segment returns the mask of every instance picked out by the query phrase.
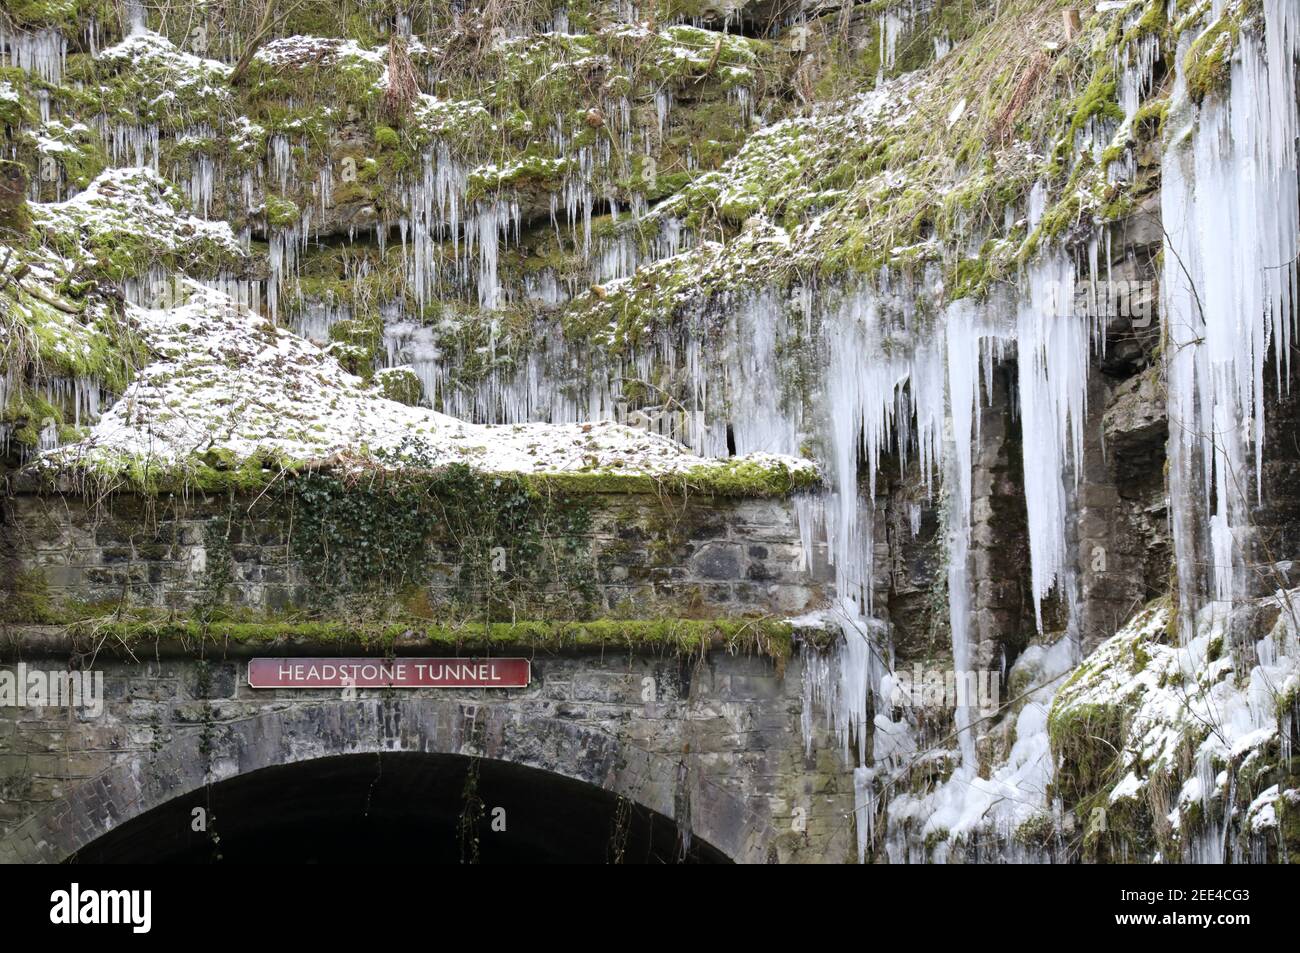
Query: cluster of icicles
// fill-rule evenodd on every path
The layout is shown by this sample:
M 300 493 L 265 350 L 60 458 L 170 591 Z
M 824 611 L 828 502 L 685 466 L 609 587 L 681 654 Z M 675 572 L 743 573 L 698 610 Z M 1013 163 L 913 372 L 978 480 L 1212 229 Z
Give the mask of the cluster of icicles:
M 406 185 L 405 212 L 396 223 L 377 223 L 375 237 L 382 252 L 390 225 L 396 224 L 405 257 L 408 282 L 419 309 L 434 300 L 468 292 L 486 312 L 507 304 L 510 290 L 497 275 L 500 251 L 512 238 L 518 243 L 524 227 L 520 203 L 507 189 L 494 196 L 468 202 L 469 168 L 443 144 L 437 144 L 423 156 L 422 170 Z M 630 276 L 639 265 L 657 255 L 641 255 L 631 234 L 593 241 L 592 217 L 606 207 L 615 225 L 625 213 L 637 220 L 648 212 L 644 197 L 636 195 L 625 209 L 613 195 L 601 195 L 591 186 L 599 170 L 609 166 L 615 153 L 606 138 L 590 146 L 575 146 L 576 133 L 558 121 L 547 134 L 557 153 L 573 159 L 560 190 L 551 194 L 550 217 L 559 239 L 565 221 L 569 239 L 592 265 L 587 281 L 561 286 L 552 273 L 529 281 L 523 292 L 530 301 L 550 306 L 561 305 L 587 286 Z M 198 214 L 210 215 L 217 170 L 210 159 L 201 155 L 181 165 L 161 170 L 162 148 L 158 124 L 126 124 L 100 116 L 97 126 L 112 164 L 146 166 L 180 183 Z M 298 224 L 269 228 L 269 274 L 261 289 L 241 297 L 265 300 L 272 319 L 278 319 L 280 296 L 296 272 L 297 253 L 312 239 L 313 208 L 307 207 Z M 59 83 L 67 54 L 67 40 L 53 29 L 0 35 L 0 62 L 11 62 L 52 83 Z M 242 173 L 241 191 L 247 208 L 254 209 L 255 178 L 287 195 L 299 188 L 291 138 L 279 134 L 268 137 L 266 159 L 255 171 Z M 624 96 L 612 105 L 619 118 L 619 155 L 651 154 L 665 129 L 672 102 L 670 91 L 656 94 L 656 130 L 642 130 L 638 142 L 629 102 Z M 309 185 L 323 215 L 332 202 L 333 172 L 327 165 Z M 221 139 L 223 131 L 199 123 L 182 134 L 198 140 Z M 147 30 L 140 4 L 129 3 L 127 28 L 135 33 Z M 448 274 L 439 274 L 442 243 L 450 241 L 455 265 Z M 727 94 L 740 102 L 747 118 L 749 91 L 740 88 Z M 93 55 L 100 43 L 93 20 L 87 42 Z M 435 384 L 436 368 L 416 369 Z M 512 422 L 519 418 L 503 413 L 492 416 Z M 48 118 L 48 102 L 42 99 L 43 120 Z M 687 155 L 687 168 L 695 168 L 694 156 Z M 246 228 L 241 238 L 247 244 L 252 235 Z
M 876 479 L 882 454 L 895 448 L 904 467 L 911 452 L 932 495 L 939 476 L 945 497 L 948 607 L 954 670 L 971 671 L 971 582 L 969 575 L 973 443 L 978 443 L 980 390 L 992 387 L 992 366 L 1013 351 L 1018 357 L 1018 391 L 1024 453 L 1024 482 L 1035 607 L 1055 589 L 1068 604 L 1075 587 L 1069 551 L 1069 499 L 1082 454 L 1090 350 L 1103 347 L 1100 324 L 1076 306 L 1076 265 L 1070 257 L 1056 253 L 1028 267 L 1020 294 L 978 303 L 965 299 L 949 304 L 932 327 L 917 327 L 909 306 L 912 289 L 856 291 L 825 316 L 830 357 L 822 400 L 831 411 L 829 433 L 831 494 L 803 502 L 802 523 L 825 536 L 839 598 L 834 610 L 845 639 L 839 653 L 805 672 L 805 729 L 813 728 L 808 711 L 821 709 L 840 740 L 846 761 L 859 752 L 856 779 L 859 843 L 862 854 L 871 840 L 878 788 L 917 751 L 909 728 L 880 712 L 869 724 L 870 694 L 891 673 L 893 660 L 872 606 Z M 961 772 L 974 773 L 975 753 L 970 708 L 958 707 L 955 720 Z M 858 492 L 859 445 L 866 451 L 866 488 Z
M 1295 67 L 1300 51 L 1300 10 L 1287 0 L 1265 0 L 1262 36 L 1243 33 L 1226 94 L 1192 106 L 1182 76 L 1177 74 L 1163 171 L 1162 214 L 1166 236 L 1162 309 L 1167 338 L 1170 511 L 1185 639 L 1206 604 L 1229 606 L 1248 598 L 1249 508 L 1261 493 L 1265 427 L 1265 363 L 1273 353 L 1278 388 L 1287 387 L 1300 241 Z M 1069 543 L 1071 472 L 1077 477 L 1085 419 L 1089 349 L 1105 347 L 1105 328 L 1080 319 L 1073 304 L 1076 263 L 1058 253 L 1026 268 L 1017 299 L 1006 309 L 956 302 L 945 313 L 941 328 L 910 348 L 884 347 L 874 327 L 882 302 L 878 292 L 850 299 L 851 320 L 833 319 L 827 406 L 832 407 L 834 514 L 823 517 L 841 596 L 845 646 L 838 655 L 806 669 L 808 701 L 821 704 L 844 742 L 865 750 L 866 691 L 879 684 L 888 667 L 869 639 L 871 544 L 870 508 L 855 499 L 859 431 L 865 448 L 870 500 L 880 450 L 890 445 L 892 425 L 898 429 L 897 449 L 915 446 L 924 469 L 942 468 L 947 505 L 948 585 L 954 668 L 969 666 L 970 441 L 981 359 L 1011 344 L 1016 353 L 1034 606 L 1055 587 L 1073 624 L 1075 589 Z M 856 783 L 859 856 L 870 850 L 879 797 L 887 796 L 888 772 L 914 751 L 887 716 L 876 716 L 874 761 L 857 768 Z M 956 710 L 961 764 L 948 785 L 977 783 L 969 712 Z M 1154 54 L 1144 43 L 1120 86 L 1129 122 Z M 1207 834 L 1187 844 L 1188 860 L 1222 860 L 1224 817 L 1207 819 Z M 1028 212 L 1031 223 L 1042 213 L 1042 192 L 1036 188 Z M 1195 36 L 1184 35 L 1174 61 L 1180 65 Z M 998 313 L 1015 314 L 1014 326 L 989 321 Z M 1089 253 L 1092 280 L 1098 278 L 1096 245 Z
M 1300 45 L 1300 8 L 1291 0 L 1265 0 L 1263 41 L 1244 33 L 1226 97 L 1208 97 L 1199 109 L 1189 106 L 1184 79 L 1179 76 L 1170 113 L 1170 144 L 1163 161 L 1162 216 L 1168 238 L 1165 251 L 1164 308 L 1168 342 L 1169 483 L 1178 563 L 1181 619 L 1190 620 L 1207 598 L 1229 604 L 1246 596 L 1247 577 L 1241 557 L 1252 497 L 1261 493 L 1265 422 L 1264 367 L 1272 348 L 1279 388 L 1288 380 L 1293 322 L 1296 310 L 1296 262 L 1300 249 L 1296 161 L 1297 111 L 1294 64 Z M 1194 37 L 1182 37 L 1176 59 L 1180 64 Z
M 1264 367 L 1272 349 L 1279 389 L 1287 385 L 1300 244 L 1295 69 L 1300 52 L 1300 10 L 1290 0 L 1265 0 L 1262 36 L 1243 33 L 1226 95 L 1191 105 L 1183 76 L 1177 74 L 1163 171 L 1162 214 L 1166 234 L 1162 311 L 1166 330 L 1171 516 L 1185 638 L 1201 607 L 1213 602 L 1229 606 L 1248 598 L 1249 507 L 1261 492 L 1265 426 Z M 1105 350 L 1105 326 L 1080 318 L 1074 305 L 1076 262 L 1056 253 L 1027 267 L 1015 302 L 953 303 L 938 326 L 910 347 L 883 347 L 878 316 L 888 304 L 879 291 L 852 296 L 829 323 L 831 340 L 826 405 L 831 411 L 833 501 L 822 518 L 836 571 L 845 643 L 839 654 L 806 668 L 805 729 L 812 744 L 810 708 L 823 707 L 849 753 L 851 741 L 865 751 L 866 694 L 886 676 L 888 659 L 874 649 L 870 637 L 871 500 L 880 452 L 897 429 L 897 450 L 915 447 L 924 472 L 941 468 L 946 493 L 949 609 L 955 669 L 969 668 L 970 589 L 967 571 L 970 513 L 972 413 L 983 365 L 1011 346 L 1016 354 L 1034 607 L 1054 589 L 1063 597 L 1073 638 L 1075 583 L 1069 540 L 1073 518 L 1070 490 L 1082 453 L 1090 348 Z M 875 760 L 856 769 L 859 857 L 870 849 L 879 797 L 888 797 L 888 772 L 915 751 L 887 716 L 876 715 Z M 1120 90 L 1128 122 L 1148 85 L 1154 49 L 1145 41 L 1132 59 L 1123 55 Z M 961 761 L 949 785 L 975 781 L 974 743 L 968 711 L 956 710 Z M 1205 837 L 1187 845 L 1190 860 L 1222 860 L 1222 818 L 1210 819 Z M 855 497 L 860 433 L 869 480 L 866 506 Z M 1043 191 L 1035 188 L 1028 211 L 1031 228 L 1043 209 Z M 1096 243 L 1088 251 L 1090 284 L 1098 279 Z M 1174 59 L 1180 65 L 1195 36 L 1184 35 Z M 1014 314 L 1014 322 L 998 326 L 997 314 Z

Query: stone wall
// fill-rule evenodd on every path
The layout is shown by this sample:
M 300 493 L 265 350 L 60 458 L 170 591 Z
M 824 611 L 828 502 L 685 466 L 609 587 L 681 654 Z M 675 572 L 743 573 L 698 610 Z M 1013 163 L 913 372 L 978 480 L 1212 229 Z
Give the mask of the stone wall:
M 105 707 L 99 717 L 68 709 L 0 707 L 0 862 L 60 861 L 143 812 L 211 784 L 271 766 L 345 754 L 409 752 L 473 755 L 548 771 L 612 791 L 685 826 L 728 857 L 739 862 L 844 862 L 854 857 L 853 784 L 833 745 L 822 745 L 806 756 L 800 729 L 802 663 L 798 654 L 781 667 L 768 658 L 717 651 L 687 659 L 620 654 L 533 657 L 533 684 L 520 690 L 360 690 L 349 700 L 336 690 L 253 690 L 247 684 L 245 659 L 226 656 L 205 660 L 167 655 L 136 661 L 98 657 L 87 668 L 104 673 Z M 63 669 L 68 660 L 29 653 L 24 660 L 32 667 Z M 7 641 L 0 654 L 12 671 L 15 645 Z
M 190 610 L 211 596 L 216 560 L 229 558 L 228 581 L 223 574 L 218 601 L 233 609 L 275 614 L 313 606 L 320 597 L 292 547 L 293 515 L 274 503 L 254 497 L 200 496 L 189 498 L 116 494 L 92 504 L 74 495 L 17 494 L 6 502 L 2 527 L 6 578 L 13 584 L 44 588 L 54 609 L 71 606 L 93 614 L 122 603 L 138 608 Z M 825 604 L 830 573 L 822 560 L 803 560 L 797 519 L 790 499 L 683 498 L 645 494 L 594 494 L 584 499 L 591 512 L 590 526 L 578 544 L 577 562 L 587 588 L 576 594 L 573 579 L 544 577 L 526 592 L 527 617 L 699 617 L 798 614 Z M 418 601 L 421 612 L 440 611 L 453 598 L 460 568 L 456 541 L 434 532 L 427 575 L 414 588 L 391 598 Z M 503 576 L 517 568 L 501 565 Z
M 205 786 L 267 767 L 347 754 L 394 751 L 484 757 L 553 773 L 611 791 L 680 824 L 731 859 L 744 862 L 849 860 L 854 856 L 853 784 L 836 745 L 822 737 L 809 755 L 803 746 L 803 648 L 780 660 L 714 639 L 711 649 L 681 650 L 668 642 L 557 651 L 529 646 L 492 653 L 530 655 L 534 681 L 527 689 L 360 691 L 351 699 L 336 691 L 265 691 L 247 686 L 248 655 L 334 656 L 375 650 L 302 635 L 259 645 L 166 638 L 133 645 L 135 653 L 90 650 L 86 628 L 61 623 L 103 616 L 117 606 L 193 620 L 211 596 L 210 579 L 218 559 L 229 559 L 219 609 L 237 619 L 278 620 L 305 606 L 335 626 L 348 624 L 350 606 L 322 610 L 309 573 L 295 554 L 293 521 L 280 503 L 239 494 L 181 497 L 120 493 L 92 502 L 74 494 L 18 493 L 4 504 L 3 543 L 9 607 L 52 618 L 0 622 L 0 669 L 23 664 L 57 672 L 78 667 L 104 673 L 105 711 L 0 706 L 0 860 L 63 860 L 121 823 Z M 593 617 L 730 619 L 795 615 L 825 605 L 831 594 L 823 545 L 805 559 L 792 499 L 604 493 L 583 498 L 590 512 L 580 550 L 592 569 L 597 599 L 582 607 L 566 578 L 534 594 L 539 618 Z M 458 568 L 455 542 L 434 531 L 428 575 L 419 585 L 431 619 L 442 622 Z M 397 643 L 393 651 L 451 655 L 456 649 Z M 410 593 L 377 594 L 397 613 L 409 610 Z

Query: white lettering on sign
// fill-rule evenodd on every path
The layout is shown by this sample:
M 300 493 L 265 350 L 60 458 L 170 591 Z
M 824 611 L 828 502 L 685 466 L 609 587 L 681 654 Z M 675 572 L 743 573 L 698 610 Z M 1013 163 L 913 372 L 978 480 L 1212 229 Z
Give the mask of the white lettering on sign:
M 250 660 L 247 679 L 252 688 L 349 688 L 492 687 L 504 688 L 526 687 L 532 678 L 528 659 L 436 659 L 420 658 L 379 660 L 361 659 L 342 659 L 281 658 Z

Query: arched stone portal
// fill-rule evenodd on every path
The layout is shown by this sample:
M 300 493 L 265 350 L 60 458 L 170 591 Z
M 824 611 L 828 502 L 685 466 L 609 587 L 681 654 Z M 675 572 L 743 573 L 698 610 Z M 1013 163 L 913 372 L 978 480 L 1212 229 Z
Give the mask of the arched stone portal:
M 73 859 L 81 863 L 240 862 L 613 862 L 632 863 L 727 862 L 727 857 L 697 836 L 683 837 L 675 821 L 593 785 L 503 761 L 458 755 L 380 752 L 318 758 L 254 771 L 190 792 L 117 826 L 77 853 Z
M 202 859 L 212 840 L 191 830 L 192 807 L 207 806 L 232 853 L 236 838 L 281 830 L 285 849 L 305 850 L 303 839 L 328 829 L 330 817 L 349 826 L 342 833 L 363 834 L 370 822 L 360 790 L 373 796 L 373 830 L 387 838 L 389 824 L 407 821 L 429 838 L 461 815 L 467 766 L 477 761 L 483 793 L 507 803 L 507 828 L 520 834 L 510 850 L 503 843 L 484 849 L 484 858 L 603 860 L 621 809 L 628 823 L 626 859 L 762 862 L 772 839 L 770 823 L 728 790 L 692 768 L 688 755 L 676 762 L 613 735 L 555 717 L 539 717 L 502 702 L 474 705 L 431 696 L 322 701 L 259 711 L 245 718 L 209 723 L 173 735 L 168 744 L 135 754 L 76 787 L 0 839 L 0 854 L 27 861 Z M 304 822 L 294 827 L 294 799 L 301 803 Z M 436 801 L 425 815 L 411 799 Z M 541 842 L 526 836 L 532 823 Z M 444 845 L 459 855 L 458 839 Z M 394 784 L 384 788 L 385 771 Z

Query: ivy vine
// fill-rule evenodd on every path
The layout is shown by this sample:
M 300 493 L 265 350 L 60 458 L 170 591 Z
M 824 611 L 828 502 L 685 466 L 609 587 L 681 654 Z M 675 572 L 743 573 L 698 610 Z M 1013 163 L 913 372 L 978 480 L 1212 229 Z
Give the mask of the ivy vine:
M 311 585 L 314 600 L 328 604 L 349 593 L 376 596 L 415 591 L 427 595 L 437 564 L 453 567 L 443 595 L 458 616 L 508 620 L 530 615 L 550 600 L 571 616 L 578 615 L 597 598 L 596 574 L 590 558 L 591 510 L 585 499 L 546 492 L 522 475 L 486 474 L 460 464 L 437 468 L 419 466 L 420 447 L 398 449 L 404 467 L 353 474 L 319 470 L 302 473 L 291 483 L 291 543 L 293 555 Z

